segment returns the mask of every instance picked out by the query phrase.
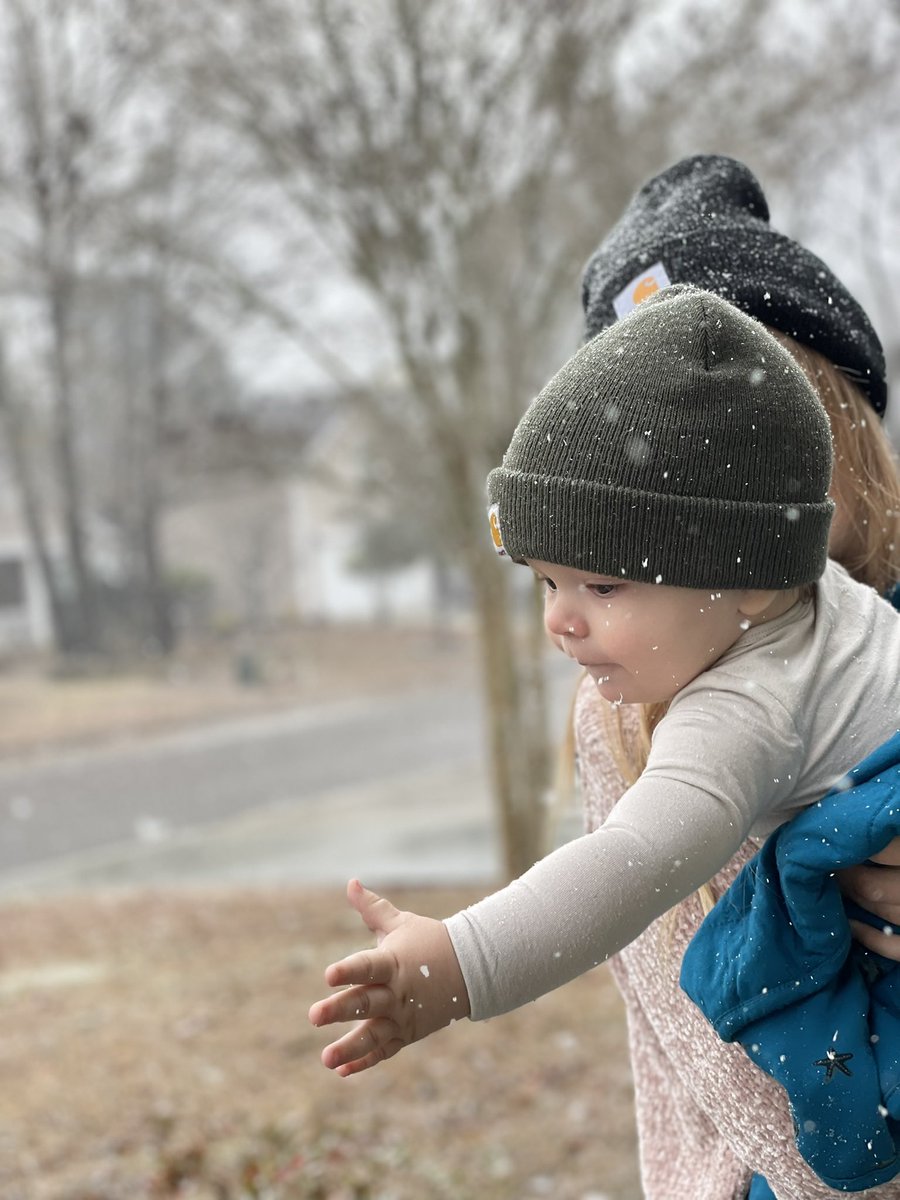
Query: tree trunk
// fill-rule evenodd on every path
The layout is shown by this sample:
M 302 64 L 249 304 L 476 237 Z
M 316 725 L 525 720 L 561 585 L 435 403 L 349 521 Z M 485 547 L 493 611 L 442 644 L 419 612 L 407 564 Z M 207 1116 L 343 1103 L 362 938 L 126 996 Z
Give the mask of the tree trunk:
M 147 620 L 150 635 L 159 653 L 169 655 L 175 649 L 176 635 L 171 596 L 166 583 L 164 565 L 160 548 L 159 519 L 162 505 L 160 473 L 164 456 L 164 426 L 169 397 L 165 371 L 168 355 L 164 281 L 160 277 L 154 290 L 153 301 L 152 353 L 150 368 L 147 429 L 149 438 L 140 459 L 139 543 Z
M 54 570 L 46 532 L 46 520 L 29 458 L 21 423 L 10 391 L 2 351 L 0 346 L 0 415 L 6 436 L 6 443 L 12 474 L 19 497 L 22 514 L 43 584 L 48 598 L 54 646 L 58 652 L 62 652 L 66 642 L 66 633 L 63 597 Z
M 171 598 L 166 583 L 159 551 L 159 501 L 156 495 L 150 496 L 145 492 L 140 516 L 139 535 L 146 623 L 149 634 L 158 653 L 166 657 L 174 651 L 176 643 L 176 634 L 172 611 Z
M 54 377 L 54 431 L 55 455 L 62 495 L 62 523 L 74 588 L 74 607 L 76 628 L 67 634 L 64 649 L 96 653 L 102 649 L 101 625 L 93 576 L 88 562 L 83 516 L 85 507 L 76 452 L 72 392 L 68 369 L 66 300 L 64 294 L 67 286 L 61 279 L 53 282 L 50 300 L 52 327 L 52 365 Z
M 511 565 L 484 561 L 483 557 L 473 579 L 487 711 L 491 772 L 504 858 L 503 867 L 506 878 L 517 877 L 547 852 L 550 810 L 548 793 L 552 755 L 548 742 L 543 636 L 534 632 L 534 609 L 527 612 L 528 626 L 522 631 L 510 604 L 510 590 L 505 573 Z

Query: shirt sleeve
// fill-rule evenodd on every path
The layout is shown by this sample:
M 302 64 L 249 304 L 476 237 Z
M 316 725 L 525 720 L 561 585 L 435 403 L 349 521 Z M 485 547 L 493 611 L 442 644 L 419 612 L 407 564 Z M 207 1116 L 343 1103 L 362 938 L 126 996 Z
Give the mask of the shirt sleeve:
M 467 986 L 472 1019 L 484 1019 L 516 1008 L 591 969 L 637 937 L 650 923 L 711 878 L 736 852 L 761 814 L 784 803 L 799 768 L 800 745 L 790 715 L 772 707 L 766 696 L 734 696 L 725 691 L 694 695 L 690 704 L 674 705 L 657 730 L 645 773 L 622 797 L 600 828 L 559 848 L 505 888 L 445 921 Z

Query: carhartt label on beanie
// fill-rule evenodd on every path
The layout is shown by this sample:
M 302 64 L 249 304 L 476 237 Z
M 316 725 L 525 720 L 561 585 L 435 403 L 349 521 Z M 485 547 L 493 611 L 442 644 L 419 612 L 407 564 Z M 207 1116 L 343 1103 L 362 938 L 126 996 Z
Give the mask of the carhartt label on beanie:
M 664 266 L 660 261 L 638 274 L 635 278 L 629 281 L 625 286 L 612 300 L 614 310 L 618 318 L 624 317 L 642 301 L 671 283 Z
M 877 413 L 883 413 L 887 402 L 886 368 L 882 346 L 863 308 L 823 261 L 798 243 L 770 228 L 768 204 L 758 181 L 746 165 L 722 155 L 697 155 L 682 160 L 645 183 L 587 263 L 582 284 L 586 339 L 593 336 L 629 311 L 629 296 L 638 301 L 650 292 L 659 271 L 667 282 L 692 284 L 722 296 L 760 321 L 825 355 L 862 389 Z
M 760 324 L 712 294 L 681 285 L 659 291 L 582 348 L 543 389 L 520 420 L 502 464 L 487 477 L 494 545 L 515 559 L 536 559 L 614 577 L 688 587 L 735 588 L 787 588 L 815 580 L 825 568 L 832 503 L 827 495 L 832 468 L 829 423 L 815 392 L 792 357 Z
M 507 552 L 503 542 L 502 532 L 500 521 L 499 504 L 492 504 L 489 508 L 488 513 L 492 542 L 497 553 L 502 556 L 506 556 Z

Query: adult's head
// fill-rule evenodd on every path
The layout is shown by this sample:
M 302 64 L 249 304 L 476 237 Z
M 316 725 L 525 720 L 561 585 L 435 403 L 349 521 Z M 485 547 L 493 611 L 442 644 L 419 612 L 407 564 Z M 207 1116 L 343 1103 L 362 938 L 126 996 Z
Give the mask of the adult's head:
M 592 256 L 584 271 L 582 291 L 587 339 L 614 322 L 647 295 L 670 283 L 689 283 L 718 294 L 757 319 L 826 357 L 862 390 L 874 411 L 882 415 L 888 398 L 883 348 L 864 310 L 826 264 L 800 244 L 770 227 L 767 201 L 758 180 L 744 164 L 722 155 L 698 155 L 683 159 L 645 183 Z

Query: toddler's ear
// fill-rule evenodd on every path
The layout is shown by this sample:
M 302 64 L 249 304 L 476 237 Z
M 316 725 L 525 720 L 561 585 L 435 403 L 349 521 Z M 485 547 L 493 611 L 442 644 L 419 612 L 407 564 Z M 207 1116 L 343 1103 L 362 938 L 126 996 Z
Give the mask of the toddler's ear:
M 742 615 L 752 619 L 761 615 L 769 608 L 779 593 L 774 589 L 765 590 L 745 589 L 740 596 L 739 610 Z

